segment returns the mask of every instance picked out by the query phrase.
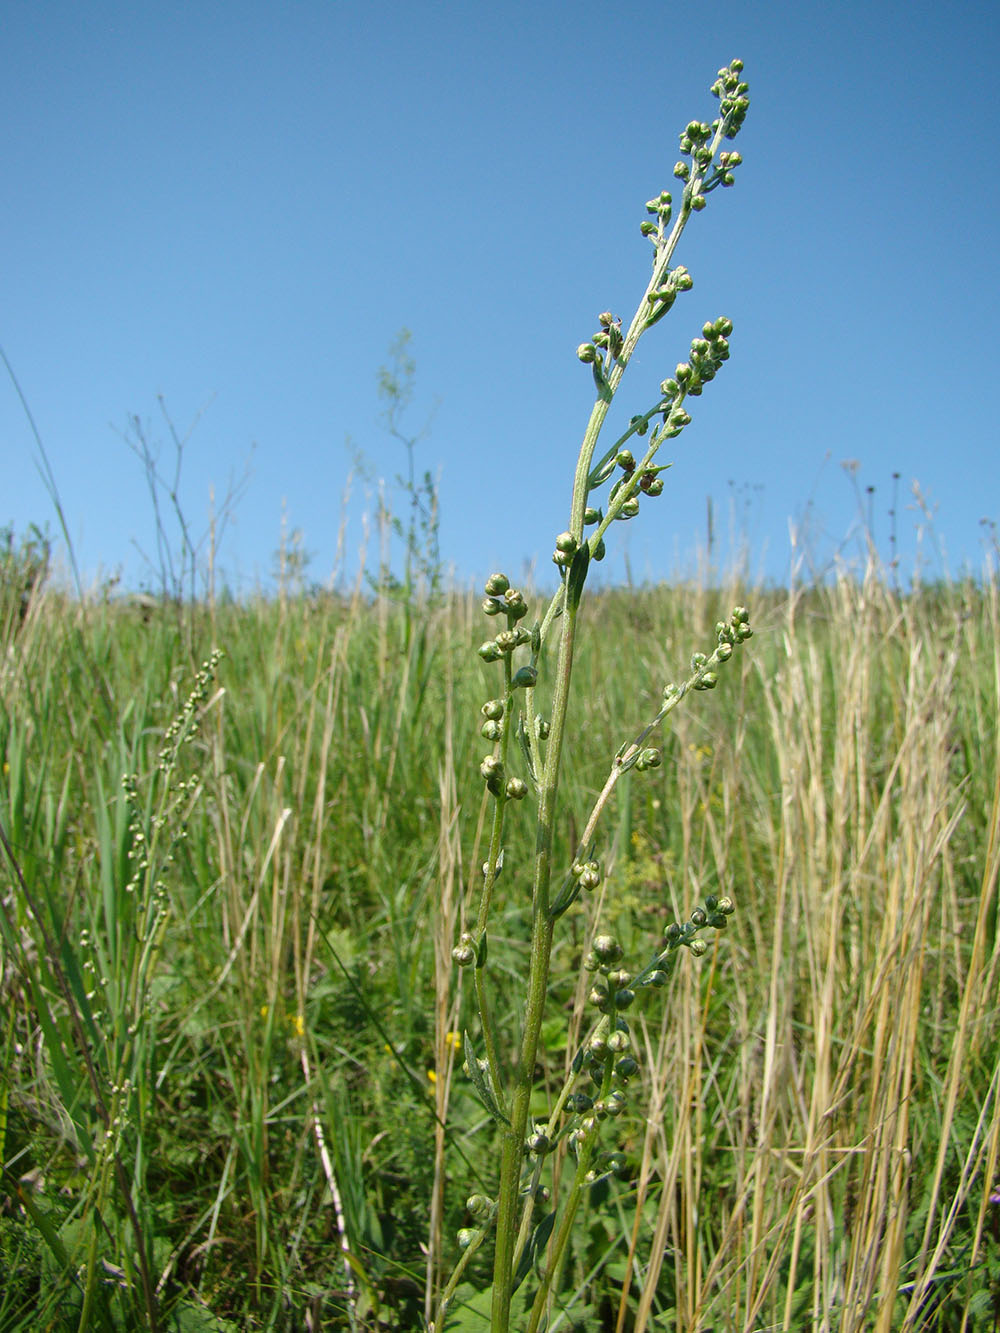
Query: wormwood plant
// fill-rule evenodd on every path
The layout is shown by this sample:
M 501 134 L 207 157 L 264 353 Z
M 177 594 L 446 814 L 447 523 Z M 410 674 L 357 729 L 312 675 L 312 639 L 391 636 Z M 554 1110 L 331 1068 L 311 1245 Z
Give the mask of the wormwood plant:
M 688 356 L 661 384 L 655 399 L 606 450 L 597 453 L 602 428 L 638 341 L 694 283 L 685 267 L 673 264 L 675 249 L 692 213 L 702 211 L 712 190 L 732 185 L 741 155 L 724 147 L 741 129 L 749 103 L 739 59 L 719 72 L 711 90 L 721 106 L 712 124 L 691 120 L 680 136 L 681 157 L 673 169 L 682 189 L 678 206 L 665 190 L 649 201 L 641 230 L 653 246 L 653 273 L 628 328 L 608 310 L 599 316 L 599 331 L 576 352 L 592 371 L 596 396 L 576 463 L 568 528 L 556 538 L 553 557 L 561 582 L 540 620 L 527 629 L 528 604 L 502 572 L 487 579 L 482 612 L 503 626 L 477 652 L 499 672 L 500 688 L 483 706 L 482 736 L 493 746 L 479 767 L 493 810 L 476 920 L 454 948 L 455 963 L 472 971 L 480 1035 L 464 1034 L 465 1071 L 499 1132 L 501 1148 L 496 1198 L 474 1194 L 466 1204 L 474 1224 L 458 1234 L 463 1253 L 440 1299 L 433 1328 L 441 1333 L 470 1259 L 492 1232 L 495 1242 L 490 1321 L 491 1333 L 507 1333 L 514 1293 L 534 1267 L 538 1285 L 517 1326 L 533 1333 L 543 1324 L 560 1285 L 573 1225 L 585 1193 L 621 1166 L 622 1156 L 604 1145 L 604 1133 L 627 1108 L 629 1079 L 639 1070 L 627 1015 L 640 990 L 662 988 L 685 948 L 698 957 L 708 949 L 702 930 L 725 928 L 733 900 L 709 894 L 684 923 L 674 922 L 649 958 L 634 966 L 611 934 L 596 933 L 582 964 L 593 977 L 588 999 L 593 1021 L 547 1116 L 532 1120 L 530 1112 L 556 925 L 582 894 L 595 891 L 603 878 L 596 850 L 599 819 L 623 773 L 657 768 L 661 752 L 646 744 L 653 732 L 690 692 L 714 688 L 718 669 L 751 634 L 748 611 L 740 606 L 716 626 L 712 652 L 696 652 L 683 681 L 666 685 L 657 714 L 618 750 L 568 866 L 557 862 L 560 776 L 583 594 L 590 564 L 604 558 L 606 537 L 615 522 L 631 520 L 664 489 L 657 453 L 690 423 L 686 400 L 699 396 L 728 358 L 732 322 L 724 316 L 704 325 Z M 530 946 L 522 1027 L 516 1059 L 507 1068 L 496 1022 L 489 964 L 489 933 L 495 895 L 504 865 L 504 829 L 512 807 L 528 798 L 534 803 L 536 832 L 532 885 Z M 546 1172 L 547 1163 L 562 1163 L 567 1150 L 575 1164 Z M 552 691 L 546 707 L 539 698 L 547 683 Z M 485 1316 L 485 1301 L 468 1302 Z M 555 1199 L 557 1176 L 563 1199 Z

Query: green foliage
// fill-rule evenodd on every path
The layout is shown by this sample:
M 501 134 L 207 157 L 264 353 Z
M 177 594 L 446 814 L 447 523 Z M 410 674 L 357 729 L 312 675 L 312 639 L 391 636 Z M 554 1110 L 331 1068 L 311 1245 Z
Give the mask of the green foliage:
M 0 651 L 4 651 L 26 619 L 33 599 L 44 586 L 50 568 L 51 544 L 49 537 L 34 524 L 30 525 L 26 535 L 16 542 L 13 525 L 0 528 Z
M 401 608 L 390 603 L 384 633 L 374 606 L 317 596 L 191 609 L 183 633 L 167 606 L 144 614 L 129 603 L 70 606 L 47 591 L 15 642 L 16 661 L 0 696 L 0 824 L 57 940 L 51 953 L 9 872 L 5 872 L 0 1039 L 4 1328 L 33 1327 L 39 1291 L 71 1308 L 79 1262 L 55 1257 L 66 1225 L 96 1198 L 84 1142 L 99 1114 L 51 959 L 85 998 L 88 957 L 142 957 L 141 934 L 120 931 L 133 842 L 121 775 L 136 772 L 143 793 L 191 688 L 186 641 L 205 659 L 215 641 L 227 649 L 175 777 L 201 781 L 167 868 L 168 908 L 134 1048 L 115 1046 L 116 1011 L 104 1002 L 97 1051 L 129 1055 L 137 1113 L 120 1149 L 140 1207 L 162 1328 L 186 1305 L 239 1327 L 299 1328 L 308 1314 L 332 1327 L 420 1327 L 434 1192 L 441 1187 L 442 1265 L 473 1190 L 487 1193 L 495 1161 L 489 1122 L 446 1034 L 477 1029 L 471 992 L 437 1024 L 437 978 L 456 936 L 444 918 L 448 822 L 457 817 L 443 776 L 477 773 L 483 682 L 463 671 L 478 603 L 457 597 L 429 613 L 436 668 L 419 711 L 411 673 L 400 732 L 393 732 L 400 690 L 389 646 L 400 642 Z M 575 1318 L 613 1329 L 624 1289 L 629 1322 L 648 1291 L 651 1317 L 693 1328 L 743 1329 L 747 1283 L 763 1294 L 759 1326 L 781 1322 L 788 1298 L 800 1327 L 810 1322 L 816 1270 L 850 1278 L 850 1248 L 878 1151 L 857 1151 L 889 1109 L 871 1072 L 883 995 L 900 1023 L 906 986 L 921 976 L 911 1048 L 907 1193 L 898 1287 L 921 1281 L 947 1218 L 938 1264 L 953 1305 L 991 1300 L 992 1216 L 975 1250 L 983 1177 L 974 1173 L 994 1121 L 988 1094 L 1000 1057 L 997 1008 L 980 1003 L 959 1026 L 965 987 L 988 994 L 989 934 L 976 963 L 976 913 L 989 922 L 996 780 L 997 599 L 994 584 L 938 586 L 901 598 L 883 583 L 843 583 L 794 593 L 757 590 L 753 655 L 693 709 L 671 712 L 660 768 L 626 773 L 617 785 L 599 887 L 565 912 L 531 1115 L 546 1116 L 585 1034 L 568 1026 L 580 961 L 597 931 L 587 914 L 604 893 L 600 924 L 631 957 L 648 958 L 694 897 L 731 890 L 738 909 L 718 950 L 637 996 L 628 1020 L 655 1057 L 641 1060 L 614 1132 L 626 1161 L 586 1206 L 565 1267 Z M 569 856 L 622 740 L 620 718 L 644 705 L 652 717 L 688 626 L 712 627 L 732 590 L 681 586 L 602 595 L 592 613 L 619 650 L 613 675 L 597 640 L 580 643 L 580 691 L 559 838 Z M 530 821 L 516 819 L 503 837 L 512 891 L 489 934 L 499 1031 L 512 1031 L 522 1009 L 516 982 L 530 943 L 523 867 L 534 849 Z M 103 1267 L 125 1270 L 135 1248 L 115 1180 L 104 1191 L 95 1272 L 108 1321 L 125 1299 Z M 824 1072 L 823 1032 L 848 1072 L 815 1139 L 802 1112 Z M 929 913 L 922 968 L 879 933 L 918 905 Z M 885 896 L 917 833 L 928 841 L 908 909 Z M 470 851 L 457 887 L 475 894 L 477 805 L 457 814 Z M 432 1150 L 437 1091 L 447 1083 L 447 1173 Z M 479 1292 L 491 1286 L 492 1247 L 483 1244 L 462 1279 Z M 84 687 L 91 660 L 102 660 L 115 713 Z M 340 1194 L 341 1229 L 313 1127 L 318 1115 Z M 951 1078 L 960 1086 L 938 1181 L 936 1165 Z M 816 969 L 832 946 L 834 969 L 827 1002 Z M 775 1257 L 774 1270 L 747 1268 L 758 1244 Z M 827 1210 L 813 1205 L 828 1150 Z M 955 824 L 937 823 L 938 785 Z M 747 1200 L 761 1210 L 755 1242 Z

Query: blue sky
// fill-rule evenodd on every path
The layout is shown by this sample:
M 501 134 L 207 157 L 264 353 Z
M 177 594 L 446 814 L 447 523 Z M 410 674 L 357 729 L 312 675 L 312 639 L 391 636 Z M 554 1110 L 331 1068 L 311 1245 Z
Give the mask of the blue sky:
M 88 4 L 6 0 L 0 109 L 6 129 L 0 339 L 45 445 L 79 563 L 88 582 L 120 572 L 126 585 L 156 584 L 155 525 L 142 468 L 125 440 L 134 415 L 170 471 L 171 447 L 159 400 L 187 442 L 179 499 L 198 538 L 232 482 L 251 470 L 217 557 L 232 588 L 245 591 L 269 577 L 283 524 L 302 531 L 317 582 L 333 570 L 345 488 L 357 450 L 391 483 L 406 455 L 380 424 L 376 377 L 400 328 L 411 329 L 417 388 L 404 428 L 421 431 L 416 463 L 440 475 L 442 556 L 460 581 L 533 563 L 547 579 L 554 535 L 566 526 L 573 466 L 593 396 L 590 374 L 574 357 L 604 308 L 629 319 L 648 279 L 651 249 L 638 233 L 646 199 L 672 182 L 679 130 L 716 112 L 708 90 L 719 66 L 740 55 L 752 97 L 736 184 L 692 219 L 676 258 L 691 270 L 695 287 L 643 341 L 619 393 L 620 414 L 644 410 L 707 318 L 733 318 L 732 358 L 692 410 L 661 497 L 616 531 L 609 576 L 659 580 L 691 565 L 706 540 L 706 497 L 714 498 L 718 561 L 727 560 L 730 536 L 749 542 L 751 570 L 785 578 L 793 523 L 808 568 L 851 551 L 860 498 L 886 558 L 894 525 L 904 574 L 921 554 L 931 572 L 980 569 L 990 520 L 1000 520 L 992 326 L 998 298 L 996 138 L 1000 31 L 994 4 L 852 3 L 505 3 Z M 57 526 L 19 394 L 4 371 L 0 380 L 0 524 Z M 355 474 L 347 504 L 345 575 L 356 566 L 373 485 Z

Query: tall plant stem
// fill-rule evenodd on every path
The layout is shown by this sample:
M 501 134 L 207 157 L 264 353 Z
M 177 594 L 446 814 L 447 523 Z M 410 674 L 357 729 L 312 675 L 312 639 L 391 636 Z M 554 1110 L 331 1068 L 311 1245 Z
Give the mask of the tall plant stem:
M 549 907 L 549 895 L 555 815 L 581 587 L 572 589 L 572 579 L 568 577 L 549 737 L 539 800 L 532 905 L 532 930 L 527 1001 L 518 1069 L 510 1113 L 510 1125 L 503 1136 L 497 1219 L 491 1333 L 507 1333 L 513 1282 L 520 1177 L 538 1044 L 547 989 L 554 923 Z

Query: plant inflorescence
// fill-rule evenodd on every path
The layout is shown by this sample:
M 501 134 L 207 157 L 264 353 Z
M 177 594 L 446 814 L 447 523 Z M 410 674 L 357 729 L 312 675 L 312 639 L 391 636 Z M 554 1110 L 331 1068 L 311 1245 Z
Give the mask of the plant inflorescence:
M 500 671 L 499 689 L 482 707 L 481 734 L 491 747 L 479 767 L 493 810 L 475 921 L 460 936 L 453 955 L 459 967 L 472 968 L 480 1036 L 464 1035 L 465 1070 L 501 1137 L 501 1161 L 495 1200 L 477 1193 L 467 1203 L 474 1225 L 461 1230 L 462 1255 L 444 1293 L 434 1326 L 439 1330 L 471 1258 L 490 1234 L 495 1242 L 490 1318 L 493 1333 L 505 1333 L 510 1325 L 512 1296 L 534 1266 L 539 1276 L 523 1325 L 531 1333 L 542 1325 L 559 1282 L 574 1221 L 585 1191 L 615 1170 L 619 1154 L 601 1148 L 603 1127 L 626 1110 L 628 1082 L 639 1069 L 628 1014 L 640 991 L 664 986 L 683 948 L 698 956 L 707 950 L 703 929 L 723 930 L 735 906 L 729 896 L 708 894 L 683 923 L 674 921 L 648 959 L 634 969 L 614 935 L 596 933 L 582 964 L 593 976 L 588 998 L 595 1016 L 559 1094 L 540 1120 L 531 1110 L 556 923 L 583 893 L 593 892 L 603 880 L 600 859 L 595 855 L 597 822 L 622 774 L 657 768 L 662 754 L 647 739 L 689 692 L 714 688 L 718 670 L 751 635 L 748 610 L 740 606 L 717 625 L 711 653 L 695 652 L 685 680 L 664 687 L 662 705 L 650 722 L 620 748 L 576 847 L 561 868 L 559 787 L 584 589 L 591 563 L 602 560 L 612 525 L 632 519 L 664 490 L 658 451 L 691 423 L 686 400 L 698 397 L 726 363 L 733 326 L 725 316 L 704 323 L 687 356 L 661 384 L 653 401 L 603 453 L 597 450 L 605 419 L 638 342 L 694 284 L 687 269 L 672 260 L 690 215 L 705 208 L 708 193 L 733 184 L 741 155 L 724 147 L 741 129 L 749 103 L 739 59 L 719 71 L 711 90 L 721 106 L 712 124 L 692 120 L 680 135 L 679 202 L 666 190 L 649 200 L 641 231 L 653 245 L 653 273 L 628 326 L 609 310 L 598 315 L 598 331 L 576 349 L 579 360 L 591 368 L 596 395 L 576 464 L 567 529 L 555 537 L 553 559 L 560 583 L 543 614 L 531 621 L 527 595 L 499 571 L 486 581 L 482 611 L 499 629 L 477 649 L 482 662 Z M 524 981 L 524 1020 L 513 1059 L 496 1028 L 489 964 L 490 921 L 502 872 L 509 884 L 515 871 L 504 865 L 505 828 L 510 808 L 531 798 L 536 824 L 531 900 L 530 954 Z M 561 1172 L 564 1200 L 557 1208 L 544 1177 L 546 1161 L 569 1151 L 576 1165 Z

